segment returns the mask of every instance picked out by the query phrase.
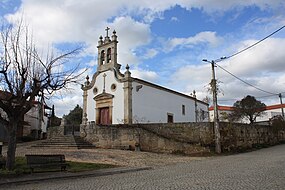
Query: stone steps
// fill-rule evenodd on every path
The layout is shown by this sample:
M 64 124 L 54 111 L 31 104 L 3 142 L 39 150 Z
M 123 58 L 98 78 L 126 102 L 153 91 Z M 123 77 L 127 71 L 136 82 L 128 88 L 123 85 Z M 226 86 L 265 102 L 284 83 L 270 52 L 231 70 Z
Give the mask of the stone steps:
M 70 135 L 71 136 L 67 136 L 55 137 L 51 139 L 48 139 L 37 144 L 31 146 L 31 147 L 42 148 L 46 148 L 44 147 L 51 148 L 66 148 L 87 149 L 91 149 L 96 148 L 95 145 L 91 144 L 92 143 L 87 142 L 82 138 L 78 136 L 74 136 Z

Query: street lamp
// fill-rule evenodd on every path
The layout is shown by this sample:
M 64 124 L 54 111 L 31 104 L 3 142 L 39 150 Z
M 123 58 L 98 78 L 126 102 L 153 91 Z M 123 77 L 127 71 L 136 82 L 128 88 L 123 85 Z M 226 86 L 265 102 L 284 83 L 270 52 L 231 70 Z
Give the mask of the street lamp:
M 212 79 L 211 84 L 213 97 L 214 113 L 214 123 L 215 141 L 215 152 L 217 153 L 221 153 L 221 145 L 220 141 L 221 135 L 220 137 L 219 122 L 218 112 L 217 95 L 217 89 L 215 75 L 215 69 L 214 71 L 215 65 L 215 60 L 209 61 L 206 59 L 201 60 L 205 62 L 211 63 L 212 69 Z

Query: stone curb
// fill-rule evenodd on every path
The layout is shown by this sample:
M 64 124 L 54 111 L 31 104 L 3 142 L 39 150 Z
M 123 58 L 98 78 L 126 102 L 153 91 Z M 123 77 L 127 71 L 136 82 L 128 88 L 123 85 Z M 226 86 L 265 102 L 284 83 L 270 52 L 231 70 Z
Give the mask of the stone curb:
M 50 180 L 57 180 L 74 178 L 85 177 L 95 177 L 111 175 L 124 173 L 141 171 L 145 170 L 149 170 L 153 168 L 151 167 L 143 167 L 135 168 L 123 167 L 120 167 L 116 168 L 105 169 L 90 171 L 74 173 L 60 172 L 45 174 L 36 173 L 21 177 L 17 178 L 13 178 L 1 179 L 0 182 L 0 186 L 13 185 L 22 184 L 45 181 Z

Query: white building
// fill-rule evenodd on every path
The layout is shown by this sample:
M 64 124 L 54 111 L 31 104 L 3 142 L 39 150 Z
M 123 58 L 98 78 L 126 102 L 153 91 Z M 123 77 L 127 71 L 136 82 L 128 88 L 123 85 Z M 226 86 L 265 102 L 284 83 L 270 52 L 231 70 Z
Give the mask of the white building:
M 208 121 L 208 104 L 195 98 L 166 88 L 140 79 L 131 77 L 128 64 L 124 75 L 120 70 L 121 65 L 117 63 L 117 38 L 115 30 L 110 38 L 108 35 L 108 31 L 105 38 L 100 36 L 97 48 L 98 48 L 98 64 L 96 73 L 93 76 L 90 81 L 87 75 L 85 85 L 82 85 L 83 95 L 83 120 L 82 124 L 87 124 L 87 122 L 94 122 L 98 124 L 115 124 L 150 123 L 184 122 L 204 121 Z
M 279 104 L 275 105 L 266 106 L 265 109 L 265 110 L 262 114 L 262 115 L 256 118 L 256 122 L 260 123 L 264 123 L 268 122 L 271 118 L 278 115 L 282 115 L 282 109 L 285 109 L 285 104 Z M 218 106 L 219 120 L 220 121 L 228 122 L 228 120 L 226 118 L 227 115 L 233 112 L 234 108 L 235 107 L 227 106 Z M 214 117 L 214 108 L 212 107 L 209 108 L 209 113 L 210 121 L 213 121 Z M 237 122 L 244 123 L 250 123 L 248 119 L 243 119 Z
M 34 101 L 33 103 L 33 107 L 24 115 L 24 119 L 25 123 L 23 127 L 23 134 L 24 136 L 29 135 L 37 139 L 45 137 L 47 132 L 48 121 L 49 121 L 48 117 L 46 113 L 47 110 L 51 110 L 51 108 L 50 108 L 43 103 L 37 102 L 39 101 Z
M 46 111 L 51 109 L 46 105 L 42 102 L 37 101 L 33 101 L 33 105 L 31 109 L 25 114 L 23 120 L 23 124 L 18 126 L 17 131 L 17 138 L 21 139 L 21 138 L 25 136 L 29 136 L 35 139 L 37 139 L 45 137 L 46 135 L 48 123 L 48 117 Z M 7 141 L 8 135 L 6 128 L 3 124 L 0 124 L 0 141 Z M 2 100 L 6 99 L 8 93 L 4 93 L 3 91 L 0 91 L 0 95 Z M 5 112 L 0 108 L 0 115 L 6 119 L 7 119 L 7 116 Z

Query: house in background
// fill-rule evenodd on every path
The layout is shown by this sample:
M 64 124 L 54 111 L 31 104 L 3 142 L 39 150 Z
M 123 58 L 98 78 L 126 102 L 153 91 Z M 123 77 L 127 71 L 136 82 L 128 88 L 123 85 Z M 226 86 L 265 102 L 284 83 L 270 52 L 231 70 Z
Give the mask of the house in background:
M 23 122 L 18 126 L 17 131 L 17 139 L 21 139 L 28 136 L 32 139 L 38 139 L 45 138 L 46 136 L 47 128 L 49 120 L 51 108 L 46 105 L 42 102 L 38 101 L 34 101 L 33 103 L 33 107 L 24 115 Z M 8 133 L 5 126 L 2 124 L 0 124 L 0 141 L 2 141 L 6 142 Z M 0 95 L 2 99 L 5 99 L 5 93 L 2 91 L 0 91 Z M 6 113 L 5 113 L 0 107 L 0 112 L 4 118 Z
M 267 106 L 266 105 L 265 110 L 262 115 L 256 118 L 256 123 L 265 124 L 270 124 L 268 123 L 271 118 L 275 116 L 280 115 L 282 116 L 282 109 L 285 109 L 285 104 L 275 104 L 277 105 L 273 105 Z M 218 106 L 219 121 L 225 122 L 229 122 L 228 121 L 225 116 L 228 114 L 232 113 L 234 109 L 234 107 L 230 106 Z M 209 109 L 209 113 L 210 121 L 212 122 L 214 118 L 214 109 L 212 105 Z M 250 122 L 246 119 L 243 119 L 238 121 L 238 122 L 243 123 L 248 123 Z
M 34 104 L 32 108 L 25 114 L 24 119 L 25 122 L 24 123 L 22 130 L 23 133 L 22 136 L 30 136 L 35 139 L 39 139 L 46 138 L 47 128 L 49 123 L 49 119 L 51 110 L 51 108 L 46 105 L 45 104 L 38 101 L 34 101 Z
M 132 77 L 128 64 L 124 73 L 120 73 L 121 66 L 117 61 L 117 36 L 115 30 L 110 38 L 108 35 L 108 27 L 107 30 L 107 34 L 104 39 L 101 35 L 98 42 L 98 61 L 97 70 L 90 80 L 87 75 L 85 85 L 82 85 L 83 95 L 83 117 L 82 124 L 86 125 L 90 122 L 103 125 L 115 124 L 150 123 L 161 123 L 184 122 L 194 122 L 198 120 L 203 121 L 208 121 L 208 104 L 193 97 L 158 85 L 141 79 Z

